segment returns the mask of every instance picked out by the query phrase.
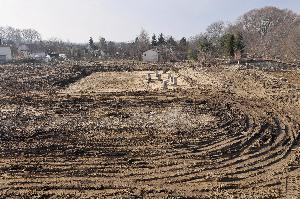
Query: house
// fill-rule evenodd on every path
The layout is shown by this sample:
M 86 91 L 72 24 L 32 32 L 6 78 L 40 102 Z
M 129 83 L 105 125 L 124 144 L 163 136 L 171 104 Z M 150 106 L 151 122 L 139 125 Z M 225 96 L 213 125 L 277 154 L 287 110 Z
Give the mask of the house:
M 150 50 L 149 50 L 143 53 L 142 58 L 143 62 L 158 62 L 159 60 L 159 55 L 158 51 L 157 51 L 153 49 L 152 49 Z
M 45 58 L 46 55 L 45 50 L 42 46 L 36 43 L 32 43 L 34 44 L 23 44 L 18 47 L 18 52 L 19 58 L 23 58 L 28 59 L 28 58 L 35 59 L 41 59 Z
M 40 53 L 31 53 L 30 56 L 32 59 L 41 60 L 45 59 L 46 57 L 46 53 L 42 52 Z
M 3 63 L 7 62 L 12 60 L 12 56 L 11 49 L 10 47 L 2 46 L 4 47 L 0 46 L 0 62 Z

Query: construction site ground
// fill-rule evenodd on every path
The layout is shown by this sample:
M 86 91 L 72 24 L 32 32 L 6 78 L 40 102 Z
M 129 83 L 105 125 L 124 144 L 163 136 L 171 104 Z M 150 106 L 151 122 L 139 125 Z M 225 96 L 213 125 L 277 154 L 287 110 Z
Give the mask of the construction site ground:
M 271 68 L 260 65 L 224 65 L 203 67 L 197 63 L 174 63 L 155 65 L 127 62 L 62 62 L 55 64 L 9 64 L 0 66 L 0 197 L 5 198 L 290 198 L 300 198 L 300 70 L 296 68 Z M 171 81 L 172 77 L 176 77 L 178 82 Z

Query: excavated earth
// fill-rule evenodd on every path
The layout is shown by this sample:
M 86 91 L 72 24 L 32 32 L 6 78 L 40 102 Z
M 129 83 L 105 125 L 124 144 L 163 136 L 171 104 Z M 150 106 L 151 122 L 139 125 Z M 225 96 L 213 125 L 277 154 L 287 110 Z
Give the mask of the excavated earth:
M 158 67 L 151 67 L 136 64 L 124 67 L 125 63 L 77 63 L 67 62 L 56 65 L 6 65 L 0 66 L 0 192 L 1 198 L 300 198 L 300 150 L 299 146 L 300 122 L 300 71 L 296 68 L 270 68 L 262 66 L 217 66 L 208 68 L 189 63 L 171 64 Z M 172 75 L 178 77 L 178 85 L 169 85 L 167 89 L 163 89 L 162 82 L 155 78 L 155 68 L 161 70 L 163 79 Z M 147 80 L 147 73 L 152 73 L 153 77 L 151 81 Z

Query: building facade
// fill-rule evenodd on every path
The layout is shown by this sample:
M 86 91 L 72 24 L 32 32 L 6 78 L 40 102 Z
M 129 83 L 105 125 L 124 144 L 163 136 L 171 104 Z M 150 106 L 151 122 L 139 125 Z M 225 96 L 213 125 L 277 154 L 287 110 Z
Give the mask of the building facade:
M 0 45 L 0 61 L 1 63 L 5 62 L 4 63 L 12 60 L 12 56 L 11 49 L 10 47 L 1 47 Z
M 145 52 L 144 52 L 142 56 L 143 63 L 144 62 L 158 62 L 159 60 L 159 53 L 155 50 L 149 50 Z

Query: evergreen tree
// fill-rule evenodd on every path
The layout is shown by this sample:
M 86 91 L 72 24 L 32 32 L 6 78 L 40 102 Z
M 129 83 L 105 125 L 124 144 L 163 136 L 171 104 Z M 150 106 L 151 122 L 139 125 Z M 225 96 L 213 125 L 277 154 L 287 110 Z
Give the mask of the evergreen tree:
M 172 46 L 176 46 L 177 44 L 173 37 L 171 36 L 167 41 L 168 45 Z
M 164 37 L 162 33 L 159 35 L 158 41 L 158 45 L 164 45 L 166 42 Z
M 180 46 L 185 48 L 187 45 L 187 41 L 185 37 L 184 37 L 180 40 L 179 44 Z
M 221 42 L 223 50 L 224 55 L 228 57 L 233 57 L 235 52 L 235 44 L 236 44 L 234 35 L 232 34 L 227 34 L 222 37 Z
M 244 52 L 245 46 L 242 34 L 240 33 L 238 33 L 235 38 L 235 51 L 240 51 L 242 53 Z
M 93 43 L 93 38 L 91 36 L 89 40 L 89 45 L 90 47 L 93 46 L 94 42 Z
M 199 47 L 200 51 L 205 52 L 203 53 L 207 53 L 212 50 L 212 44 L 208 39 L 207 37 L 202 37 L 204 38 L 199 39 Z
M 96 46 L 95 45 L 92 37 L 90 37 L 89 42 L 89 46 L 91 50 L 95 50 L 96 48 Z
M 153 47 L 157 46 L 157 41 L 156 36 L 157 35 L 153 34 L 151 44 Z
M 176 49 L 178 53 L 176 54 L 179 54 L 181 60 L 184 60 L 188 58 L 188 45 L 187 41 L 185 37 L 183 37 L 179 42 L 179 44 L 178 44 Z
M 198 52 L 196 50 L 190 49 L 189 48 L 187 55 L 188 59 L 191 60 L 197 60 Z

